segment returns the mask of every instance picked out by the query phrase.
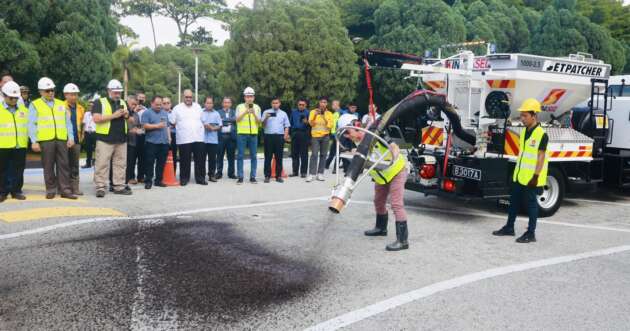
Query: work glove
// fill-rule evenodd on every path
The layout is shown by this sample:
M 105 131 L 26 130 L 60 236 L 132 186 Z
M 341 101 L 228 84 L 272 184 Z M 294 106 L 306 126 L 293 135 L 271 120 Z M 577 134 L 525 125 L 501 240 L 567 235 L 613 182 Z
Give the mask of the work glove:
M 538 179 L 539 176 L 535 174 L 536 175 L 533 175 L 532 179 L 528 182 L 527 187 L 531 188 L 535 188 L 537 187 Z

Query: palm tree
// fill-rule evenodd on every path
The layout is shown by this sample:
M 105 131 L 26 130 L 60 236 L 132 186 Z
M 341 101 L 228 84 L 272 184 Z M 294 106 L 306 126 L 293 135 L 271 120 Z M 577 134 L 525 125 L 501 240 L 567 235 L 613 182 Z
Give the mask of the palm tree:
M 140 63 L 140 59 L 136 52 L 132 50 L 133 46 L 137 44 L 136 42 L 132 42 L 127 45 L 119 45 L 112 55 L 113 67 L 113 75 L 117 77 L 123 76 L 124 96 L 125 100 L 128 95 L 128 84 L 131 71 L 135 75 L 141 78 L 145 76 L 145 71 Z

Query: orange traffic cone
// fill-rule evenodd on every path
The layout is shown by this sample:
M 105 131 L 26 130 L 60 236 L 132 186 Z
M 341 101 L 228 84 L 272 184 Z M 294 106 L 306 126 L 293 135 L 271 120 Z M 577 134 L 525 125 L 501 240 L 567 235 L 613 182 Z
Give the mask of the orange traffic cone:
M 175 176 L 174 163 L 173 158 L 172 151 L 169 151 L 168 154 L 167 160 L 164 168 L 163 175 L 163 183 L 168 186 L 179 186 L 179 182 L 176 180 Z
M 271 168 L 271 176 L 272 178 L 276 178 L 276 162 L 275 155 L 272 159 Z M 287 178 L 288 177 L 283 168 L 281 175 L 283 178 Z

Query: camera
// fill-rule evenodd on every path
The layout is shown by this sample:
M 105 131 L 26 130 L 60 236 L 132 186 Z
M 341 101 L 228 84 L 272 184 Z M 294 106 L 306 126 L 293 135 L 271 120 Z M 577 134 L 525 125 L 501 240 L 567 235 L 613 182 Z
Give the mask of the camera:
M 270 117 L 276 117 L 277 115 L 278 114 L 274 111 L 275 112 L 270 112 Z

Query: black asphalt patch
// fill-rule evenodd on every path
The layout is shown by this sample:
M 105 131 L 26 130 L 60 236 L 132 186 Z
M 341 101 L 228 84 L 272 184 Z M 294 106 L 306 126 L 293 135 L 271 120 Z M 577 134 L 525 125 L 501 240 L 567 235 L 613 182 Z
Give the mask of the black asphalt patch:
M 49 330 L 74 329 L 128 329 L 134 326 L 134 320 L 149 321 L 145 326 L 158 328 L 170 322 L 179 323 L 183 328 L 207 329 L 225 328 L 240 320 L 256 317 L 256 313 L 305 295 L 317 286 L 323 275 L 314 260 L 298 261 L 281 256 L 242 236 L 229 224 L 194 219 L 183 221 L 172 218 L 154 222 L 142 220 L 102 235 L 91 235 L 54 242 L 32 242 L 31 246 L 7 250 L 0 260 L 3 265 L 0 280 L 0 329 L 45 329 Z
M 235 322 L 271 305 L 281 303 L 305 294 L 316 285 L 321 276 L 319 269 L 302 261 L 296 261 L 279 256 L 246 238 L 241 237 L 229 224 L 200 221 L 188 221 L 184 223 L 167 222 L 140 231 L 137 240 L 144 251 L 142 256 L 147 269 L 147 275 L 145 279 L 146 303 L 156 306 L 149 307 L 148 314 L 156 314 L 150 318 L 158 318 L 162 312 L 177 309 L 177 315 L 197 316 L 201 323 L 219 323 L 223 325 Z

